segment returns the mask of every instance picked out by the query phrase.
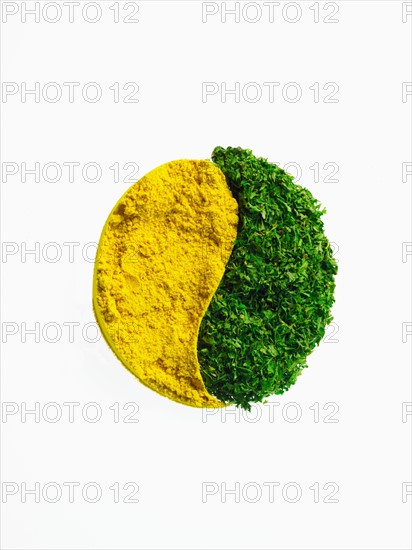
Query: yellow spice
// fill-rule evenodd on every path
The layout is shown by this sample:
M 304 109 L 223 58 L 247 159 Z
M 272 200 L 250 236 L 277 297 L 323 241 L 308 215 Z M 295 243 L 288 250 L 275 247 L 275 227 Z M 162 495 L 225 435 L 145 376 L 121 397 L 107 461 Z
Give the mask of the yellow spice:
M 237 204 L 226 183 L 223 173 L 209 161 L 177 160 L 163 165 L 153 170 L 130 188 L 117 203 L 104 226 L 96 259 L 93 292 L 93 302 L 96 318 L 107 341 L 122 363 L 147 386 L 170 399 L 196 407 L 220 407 L 224 405 L 206 391 L 201 375 L 197 355 L 197 341 L 200 322 L 221 280 L 236 237 L 237 218 Z

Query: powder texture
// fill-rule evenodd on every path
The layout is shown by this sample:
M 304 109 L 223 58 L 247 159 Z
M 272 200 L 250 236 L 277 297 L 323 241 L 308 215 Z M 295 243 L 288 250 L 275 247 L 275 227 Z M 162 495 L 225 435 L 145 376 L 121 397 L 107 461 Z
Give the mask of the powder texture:
M 161 394 L 181 403 L 197 407 L 220 407 L 225 405 L 207 392 L 201 376 L 196 350 L 200 322 L 220 282 L 235 241 L 238 221 L 237 204 L 220 169 L 207 160 L 179 160 L 162 165 L 146 175 L 129 189 L 118 202 L 108 218 L 101 236 L 95 266 L 93 301 L 96 318 L 107 341 L 122 363 L 146 385 Z

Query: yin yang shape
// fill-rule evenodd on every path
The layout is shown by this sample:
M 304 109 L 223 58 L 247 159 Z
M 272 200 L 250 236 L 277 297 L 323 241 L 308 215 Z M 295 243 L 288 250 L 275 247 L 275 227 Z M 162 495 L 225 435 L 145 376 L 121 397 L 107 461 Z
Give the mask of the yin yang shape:
M 216 147 L 210 160 L 180 160 L 167 163 L 154 169 L 129 188 L 114 207 L 103 228 L 96 257 L 93 285 L 93 306 L 97 321 L 107 342 L 124 366 L 144 384 L 160 394 L 180 403 L 196 407 L 220 407 L 233 404 L 249 409 L 252 402 L 258 402 L 273 394 L 283 393 L 294 383 L 306 364 L 306 359 L 324 335 L 325 327 L 330 323 L 337 268 L 329 243 L 324 233 L 321 217 L 324 212 L 308 190 L 293 183 L 291 176 L 276 165 L 255 157 L 249 149 Z

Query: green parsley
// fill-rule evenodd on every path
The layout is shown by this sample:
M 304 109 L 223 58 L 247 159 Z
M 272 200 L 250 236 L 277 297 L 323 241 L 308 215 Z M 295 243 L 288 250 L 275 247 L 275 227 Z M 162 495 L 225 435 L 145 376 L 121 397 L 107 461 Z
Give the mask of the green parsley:
M 198 352 L 202 374 L 207 390 L 222 401 L 249 409 L 252 402 L 259 402 L 273 394 L 282 394 L 294 383 L 306 364 L 307 357 L 324 336 L 326 326 L 332 321 L 331 308 L 334 301 L 335 277 L 337 267 L 330 245 L 324 233 L 321 217 L 325 211 L 308 190 L 294 183 L 292 177 L 282 169 L 263 158 L 256 158 L 249 149 L 215 147 L 211 159 L 223 172 L 239 207 L 239 219 L 238 234 L 222 280 L 201 323 L 198 342 Z

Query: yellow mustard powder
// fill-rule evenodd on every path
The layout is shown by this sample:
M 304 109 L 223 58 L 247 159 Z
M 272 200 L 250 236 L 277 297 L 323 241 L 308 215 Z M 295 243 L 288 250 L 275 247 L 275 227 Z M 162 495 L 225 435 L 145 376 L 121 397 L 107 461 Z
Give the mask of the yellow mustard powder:
M 128 189 L 112 211 L 103 229 L 96 258 L 93 288 L 93 304 L 96 318 L 107 341 L 122 363 L 146 386 L 175 401 L 196 407 L 220 407 L 225 405 L 206 391 L 201 375 L 197 354 L 197 340 L 200 323 L 221 280 L 237 234 L 238 210 L 221 170 L 208 160 L 176 160 L 156 168 Z

